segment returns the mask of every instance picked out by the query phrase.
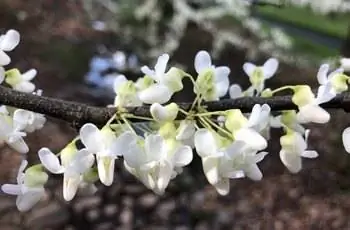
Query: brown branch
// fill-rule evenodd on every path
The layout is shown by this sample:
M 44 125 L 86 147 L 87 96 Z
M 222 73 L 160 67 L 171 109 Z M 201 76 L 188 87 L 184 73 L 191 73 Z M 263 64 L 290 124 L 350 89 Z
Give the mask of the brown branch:
M 66 121 L 73 124 L 74 127 L 79 127 L 84 124 L 90 122 L 102 127 L 114 113 L 117 109 L 111 108 L 90 106 L 85 104 L 57 99 L 48 97 L 18 92 L 6 87 L 0 86 L 0 104 L 11 106 L 43 114 Z M 206 107 L 208 111 L 224 111 L 230 109 L 240 109 L 244 112 L 249 112 L 255 104 L 268 104 L 274 112 L 275 111 L 297 109 L 291 100 L 291 96 L 275 96 L 270 98 L 252 97 L 247 97 L 235 99 L 228 99 L 212 102 L 206 102 L 202 104 Z M 344 109 L 346 112 L 350 112 L 350 93 L 344 93 L 339 95 L 329 102 L 321 105 L 324 108 Z M 143 107 L 128 108 L 129 112 L 137 116 L 143 116 L 150 117 L 149 106 L 141 106 Z M 179 105 L 182 109 L 187 111 L 190 109 L 191 103 L 179 103 Z

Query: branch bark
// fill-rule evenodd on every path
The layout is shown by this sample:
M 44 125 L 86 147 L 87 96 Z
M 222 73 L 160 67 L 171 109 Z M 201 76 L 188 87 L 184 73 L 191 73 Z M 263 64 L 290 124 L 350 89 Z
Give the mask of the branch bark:
M 102 127 L 114 114 L 117 108 L 113 108 L 90 106 L 85 104 L 57 99 L 43 96 L 18 92 L 4 86 L 0 86 L 0 104 L 11 106 L 47 115 L 71 123 L 75 127 L 79 127 L 86 123 L 90 122 Z M 240 109 L 244 112 L 250 112 L 255 104 L 267 104 L 271 107 L 271 111 L 289 110 L 298 108 L 293 103 L 290 96 L 275 96 L 270 98 L 252 97 L 247 97 L 235 99 L 228 99 L 212 102 L 206 102 L 202 104 L 209 110 L 207 111 L 222 111 L 230 109 Z M 329 102 L 321 105 L 323 108 L 332 109 L 343 109 L 347 112 L 350 112 L 350 93 L 344 93 L 339 95 Z M 137 116 L 141 116 L 150 117 L 149 106 L 141 106 L 143 107 L 128 108 L 127 111 Z M 179 103 L 178 105 L 184 110 L 189 111 L 192 103 Z

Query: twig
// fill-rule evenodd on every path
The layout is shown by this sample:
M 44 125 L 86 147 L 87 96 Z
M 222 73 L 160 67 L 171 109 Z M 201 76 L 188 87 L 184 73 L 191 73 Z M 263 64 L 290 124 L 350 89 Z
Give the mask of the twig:
M 90 106 L 85 104 L 57 99 L 43 96 L 18 92 L 6 87 L 0 86 L 0 104 L 11 106 L 43 114 L 69 122 L 75 127 L 79 127 L 86 123 L 90 122 L 102 127 L 114 114 L 117 108 L 113 108 Z M 270 98 L 252 97 L 247 97 L 235 99 L 228 99 L 212 102 L 208 102 L 202 103 L 208 111 L 224 111 L 230 109 L 240 109 L 244 112 L 250 112 L 255 104 L 268 104 L 273 111 L 297 109 L 291 100 L 291 96 L 275 96 Z M 324 108 L 344 109 L 346 112 L 350 112 L 350 93 L 344 93 L 339 95 L 329 102 L 321 105 Z M 136 116 L 151 117 L 149 110 L 149 106 L 140 106 L 142 107 L 128 108 L 128 112 Z M 192 103 L 177 103 L 184 111 L 189 111 Z M 178 119 L 182 118 L 184 114 L 179 114 Z M 138 121 L 132 119 L 129 120 Z

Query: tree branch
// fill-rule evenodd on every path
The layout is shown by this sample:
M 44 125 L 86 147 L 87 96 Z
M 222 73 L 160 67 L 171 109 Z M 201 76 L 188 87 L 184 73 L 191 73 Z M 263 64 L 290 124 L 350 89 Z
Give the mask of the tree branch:
M 114 114 L 117 108 L 113 108 L 90 106 L 85 104 L 57 99 L 43 96 L 18 92 L 4 86 L 0 86 L 0 104 L 11 106 L 43 114 L 69 122 L 75 127 L 79 127 L 86 123 L 90 122 L 102 127 Z M 209 110 L 207 111 L 222 111 L 230 109 L 240 109 L 244 112 L 250 112 L 255 104 L 268 104 L 274 112 L 275 111 L 297 109 L 291 100 L 291 96 L 275 96 L 270 98 L 252 97 L 247 97 L 235 99 L 228 99 L 212 102 L 206 102 L 202 104 Z M 350 112 L 350 93 L 344 93 L 339 95 L 329 102 L 321 105 L 324 108 L 344 109 L 346 112 Z M 149 106 L 141 106 L 143 107 L 128 108 L 127 111 L 137 116 L 141 116 L 150 117 Z M 189 111 L 192 103 L 177 103 L 184 110 Z

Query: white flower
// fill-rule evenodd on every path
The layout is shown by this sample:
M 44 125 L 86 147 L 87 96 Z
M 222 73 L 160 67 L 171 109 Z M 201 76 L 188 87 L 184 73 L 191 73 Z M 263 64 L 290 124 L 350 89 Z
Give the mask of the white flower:
M 320 108 L 319 104 L 329 101 L 329 95 L 328 97 L 330 87 L 329 83 L 326 87 L 318 91 L 317 97 L 313 94 L 310 87 L 302 85 L 303 86 L 295 86 L 293 90 L 294 90 L 294 94 L 292 98 L 293 103 L 297 105 L 299 110 L 297 114 L 297 119 L 299 123 L 307 123 L 311 122 L 318 123 L 326 123 L 329 121 L 330 117 L 329 113 L 321 107 Z
M 20 39 L 20 35 L 17 31 L 13 30 L 9 30 L 6 34 L 0 36 L 0 66 L 8 65 L 11 61 L 10 57 L 4 52 L 12 51 L 19 43 Z
M 346 71 L 350 71 L 350 58 L 342 58 L 340 59 L 341 67 L 342 68 Z
M 31 69 L 26 72 L 22 74 L 20 73 L 18 69 L 13 69 L 6 72 L 6 77 L 5 82 L 10 85 L 12 86 L 12 88 L 18 91 L 27 93 L 31 93 L 35 90 L 35 85 L 31 82 L 30 81 L 36 76 L 37 72 L 35 69 Z
M 230 74 L 230 70 L 228 67 L 224 66 L 215 67 L 212 63 L 211 58 L 208 52 L 204 51 L 200 51 L 196 54 L 194 63 L 195 69 L 198 74 L 198 77 L 196 81 L 196 85 L 194 88 L 194 93 L 202 95 L 204 100 L 208 101 L 212 101 L 219 100 L 219 98 L 225 96 L 228 90 L 229 86 L 229 80 L 228 75 Z
M 156 83 L 151 85 L 147 88 L 141 91 L 139 95 L 141 100 L 145 103 L 149 104 L 158 103 L 163 104 L 170 100 L 173 93 L 177 92 L 183 89 L 182 79 L 184 75 L 182 71 L 178 69 L 173 67 L 166 73 L 166 69 L 169 58 L 169 54 L 162 54 L 158 59 L 153 71 L 147 66 L 141 67 L 141 71 L 147 76 L 152 78 Z
M 282 114 L 275 117 L 271 116 L 270 119 L 270 126 L 276 128 L 286 127 L 300 133 L 300 134 L 304 135 L 305 131 L 305 128 L 301 125 L 297 119 L 297 112 L 293 110 L 290 110 L 286 111 L 282 111 Z
M 94 162 L 94 156 L 85 149 L 77 150 L 74 143 L 66 146 L 60 153 L 61 164 L 58 157 L 47 148 L 41 148 L 38 153 L 41 162 L 44 167 L 52 173 L 57 174 L 63 174 L 63 196 L 66 201 L 69 201 L 73 199 L 77 191 L 82 180 L 82 175 L 89 170 L 92 166 Z
M 192 149 L 188 146 L 182 145 L 181 143 L 174 140 L 165 140 L 162 136 L 153 134 L 149 135 L 144 139 L 131 133 L 127 133 L 129 142 L 125 148 L 126 150 L 123 155 L 125 160 L 124 164 L 127 170 L 140 180 L 147 187 L 158 194 L 163 194 L 170 180 L 179 172 L 181 168 L 188 164 L 192 161 Z
M 153 103 L 150 108 L 150 112 L 155 121 L 162 122 L 170 121 L 174 121 L 176 119 L 179 109 L 178 105 L 175 103 L 171 103 L 165 106 L 163 106 L 158 103 Z
M 300 133 L 291 130 L 287 130 L 286 134 L 280 138 L 281 149 L 280 154 L 280 158 L 283 164 L 287 167 L 290 172 L 295 173 L 299 172 L 302 167 L 302 162 L 301 157 L 310 158 L 316 158 L 319 154 L 315 151 L 307 150 L 307 145 L 309 130 L 306 130 L 305 135 L 305 140 Z
M 270 58 L 265 62 L 263 66 L 257 66 L 253 64 L 248 62 L 243 65 L 243 69 L 248 76 L 251 83 L 255 90 L 259 93 L 261 93 L 265 86 L 265 80 L 270 78 L 273 77 L 276 72 L 278 68 L 279 64 L 278 60 L 274 58 Z
M 123 134 L 117 137 L 115 133 L 107 126 L 99 130 L 94 124 L 88 123 L 81 127 L 80 132 L 80 138 L 82 142 L 86 147 L 89 152 L 96 155 L 97 164 L 99 177 L 102 183 L 108 186 L 113 183 L 114 173 L 114 169 L 115 161 L 118 157 L 122 155 L 126 145 L 128 141 Z
M 243 97 L 250 97 L 254 96 L 254 87 L 249 87 L 246 91 L 242 91 L 242 89 L 238 84 L 234 84 L 230 86 L 229 91 L 229 95 L 231 99 L 233 99 Z
M 36 130 L 41 129 L 44 125 L 46 121 L 46 119 L 44 116 L 44 115 L 30 111 L 21 109 L 16 109 L 13 115 L 13 120 L 18 124 L 18 128 L 27 132 L 33 132 Z
M 26 153 L 30 150 L 29 149 L 23 138 L 27 134 L 21 131 L 20 130 L 20 125 L 9 116 L 5 114 L 0 114 L 0 143 L 5 142 L 11 147 L 15 150 L 20 153 Z
M 49 176 L 41 170 L 40 166 L 34 166 L 26 170 L 25 173 L 23 172 L 29 163 L 25 160 L 23 160 L 19 168 L 17 176 L 17 184 L 6 184 L 2 185 L 1 190 L 5 193 L 12 195 L 16 195 L 17 197 L 16 201 L 16 205 L 19 211 L 23 212 L 27 211 L 33 207 L 45 194 L 45 190 L 43 186 L 46 182 Z
M 114 81 L 114 90 L 116 94 L 115 100 L 114 102 L 114 106 L 119 107 L 137 107 L 142 105 L 142 102 L 139 97 L 135 83 L 131 81 L 128 81 L 124 75 L 119 75 Z
M 245 142 L 249 145 L 256 150 L 261 150 L 267 147 L 267 142 L 265 138 L 259 133 L 262 132 L 267 128 L 269 124 L 270 108 L 267 104 L 262 105 L 256 104 L 253 108 L 251 113 L 249 119 L 244 116 L 241 111 L 237 109 L 229 110 L 226 117 L 225 123 L 225 127 L 232 133 L 235 140 L 240 140 Z
M 342 73 L 345 71 L 341 68 L 337 69 L 329 74 L 328 75 L 329 68 L 330 68 L 328 64 L 324 64 L 322 65 L 321 65 L 317 74 L 317 78 L 320 85 L 320 86 L 318 90 L 318 95 L 322 96 L 322 97 L 319 102 L 319 103 L 323 103 L 329 101 L 335 97 L 338 94 L 348 89 L 347 83 L 348 77 Z
M 196 150 L 199 155 L 202 159 L 203 169 L 206 177 L 209 183 L 212 184 L 221 195 L 227 195 L 230 189 L 229 184 L 229 179 L 235 179 L 247 176 L 253 180 L 259 180 L 262 178 L 262 174 L 260 170 L 257 166 L 257 163 L 261 161 L 267 153 L 261 153 L 257 154 L 257 150 L 252 149 L 243 141 L 236 141 L 229 144 L 230 145 L 220 143 L 218 135 L 215 137 L 213 133 L 206 129 L 200 129 L 195 133 L 194 142 Z

